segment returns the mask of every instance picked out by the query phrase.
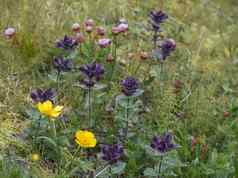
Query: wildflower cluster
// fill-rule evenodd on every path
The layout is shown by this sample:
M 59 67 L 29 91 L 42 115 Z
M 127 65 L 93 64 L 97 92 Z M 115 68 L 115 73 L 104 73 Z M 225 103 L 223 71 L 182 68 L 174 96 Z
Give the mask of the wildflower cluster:
M 121 65 L 119 60 L 117 51 L 119 47 L 118 38 L 119 34 L 125 34 L 129 31 L 129 26 L 126 20 L 122 19 L 115 25 L 111 28 L 111 35 L 104 27 L 100 26 L 96 27 L 96 23 L 91 19 L 86 19 L 82 26 L 78 23 L 74 23 L 72 26 L 73 37 L 66 35 L 61 39 L 57 41 L 55 47 L 62 50 L 56 52 L 55 56 L 52 60 L 52 66 L 57 72 L 57 80 L 52 80 L 56 82 L 57 90 L 51 88 L 46 90 L 38 89 L 32 91 L 30 95 L 33 101 L 34 107 L 38 110 L 40 117 L 33 119 L 36 123 L 32 125 L 37 129 L 32 138 L 37 147 L 38 139 L 47 139 L 51 144 L 56 145 L 65 149 L 72 159 L 68 160 L 65 169 L 71 169 L 76 162 L 77 158 L 86 157 L 87 160 L 96 160 L 90 155 L 94 154 L 92 149 L 96 147 L 98 143 L 101 147 L 101 160 L 105 161 L 107 166 L 112 167 L 122 163 L 126 156 L 127 143 L 134 142 L 130 135 L 134 132 L 133 129 L 137 130 L 136 127 L 131 126 L 135 118 L 139 115 L 141 99 L 140 98 L 143 92 L 142 87 L 143 80 L 136 75 L 129 75 L 124 73 L 125 66 Z M 103 123 L 103 117 L 96 113 L 101 106 L 94 109 L 96 104 L 103 103 L 97 100 L 98 85 L 101 80 L 107 86 L 103 90 L 103 96 L 112 92 L 112 88 L 116 85 L 122 89 L 115 98 L 116 105 L 112 110 L 111 114 L 114 114 L 115 120 L 111 125 L 118 125 L 114 128 L 115 132 L 112 135 L 114 144 L 108 144 L 106 138 L 103 138 L 98 130 L 101 120 Z M 74 84 L 79 80 L 85 94 L 82 98 L 84 105 L 83 109 L 78 111 L 83 113 L 75 115 L 80 117 L 71 122 L 70 120 L 73 115 L 78 112 L 65 106 L 55 104 L 62 101 L 67 97 L 62 91 L 61 86 L 63 86 L 67 75 L 72 77 L 76 76 L 71 86 L 78 86 Z M 172 135 L 168 133 L 162 136 L 157 136 L 152 139 L 151 146 L 153 149 L 161 153 L 168 152 L 177 147 L 172 141 Z M 160 31 L 160 25 L 168 16 L 162 12 L 150 12 L 150 22 L 155 31 Z M 162 59 L 165 60 L 175 48 L 176 44 L 173 40 L 169 39 L 162 42 L 160 47 L 162 54 Z M 151 56 L 145 51 L 140 53 L 140 58 L 144 60 Z M 32 161 L 38 161 L 42 155 L 32 154 Z M 61 138 L 68 136 L 66 143 L 62 143 Z M 61 162 L 65 161 L 60 153 L 59 158 Z M 48 118 L 49 123 L 43 122 L 43 118 Z M 117 74 L 120 79 L 112 77 Z M 106 127 L 101 129 L 102 130 L 110 130 Z M 108 102 L 106 98 L 102 102 Z M 76 151 L 72 150 L 76 147 Z

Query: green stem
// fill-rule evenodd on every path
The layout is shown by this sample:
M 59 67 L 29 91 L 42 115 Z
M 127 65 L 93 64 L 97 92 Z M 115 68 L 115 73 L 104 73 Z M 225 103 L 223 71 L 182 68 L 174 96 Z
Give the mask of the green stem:
M 163 156 L 161 156 L 159 166 L 159 175 L 161 172 L 162 164 L 163 160 Z
M 157 46 L 157 44 L 158 32 L 156 31 L 154 31 L 153 40 L 153 46 L 155 50 Z
M 126 139 L 128 134 L 129 120 L 129 109 L 130 99 L 131 98 L 127 97 L 127 102 L 125 114 L 126 124 L 125 137 L 124 141 Z
M 60 83 L 60 79 L 61 73 L 58 69 L 57 74 L 57 92 L 59 92 Z
M 109 82 L 109 86 L 111 82 L 112 81 L 116 65 L 117 65 L 117 49 L 118 45 L 117 42 L 117 38 L 115 35 L 113 42 L 114 41 L 113 57 L 113 62 L 111 68 L 110 76 L 108 77 L 110 77 Z
M 92 112 L 92 108 L 91 93 L 92 91 L 90 87 L 88 90 L 88 117 L 90 124 L 90 128 L 94 127 L 93 126 Z
M 99 176 L 106 170 L 110 167 L 110 163 L 109 165 L 107 165 L 100 171 L 93 177 L 96 178 Z
M 55 138 L 57 137 L 57 133 L 56 129 L 55 120 L 52 120 L 52 126 L 53 134 Z
M 76 156 L 80 151 L 81 149 L 80 148 L 82 147 L 78 146 L 76 150 L 72 156 L 72 158 L 69 164 L 66 165 L 66 169 L 71 166 L 74 161 L 75 161 L 76 157 Z
M 164 66 L 162 65 L 164 65 L 161 61 L 160 64 L 160 77 L 159 75 L 160 81 L 160 91 L 162 96 L 163 94 L 163 90 L 164 86 L 163 88 L 164 82 Z

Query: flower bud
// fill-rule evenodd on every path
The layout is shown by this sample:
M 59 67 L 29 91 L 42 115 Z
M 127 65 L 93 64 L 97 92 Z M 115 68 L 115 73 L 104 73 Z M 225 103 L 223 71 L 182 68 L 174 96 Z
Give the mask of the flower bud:
M 141 53 L 140 51 L 140 58 L 141 60 L 145 60 L 149 58 L 149 54 L 146 52 L 142 51 Z
M 80 24 L 78 23 L 74 23 L 72 26 L 72 31 L 75 32 L 80 32 Z
M 112 53 L 109 53 L 107 57 L 107 60 L 105 60 L 109 63 L 111 63 L 113 61 L 113 57 Z
M 4 36 L 8 39 L 12 38 L 15 34 L 16 32 L 14 28 L 10 27 L 6 28 L 4 32 Z
M 107 33 L 106 32 L 105 28 L 101 27 L 98 27 L 97 29 L 97 33 L 99 36 L 103 36 Z
M 86 25 L 85 30 L 87 33 L 91 33 L 93 30 L 93 26 L 87 26 Z
M 223 114 L 225 118 L 229 117 L 230 115 L 231 114 L 227 111 L 226 110 Z
M 81 33 L 77 33 L 75 37 L 74 38 L 77 43 L 84 43 L 85 42 L 85 38 L 83 34 Z
M 85 21 L 85 26 L 94 26 L 94 24 L 95 24 L 93 19 L 88 19 L 86 20 Z
M 99 39 L 98 44 L 101 48 L 105 48 L 109 46 L 111 44 L 111 40 L 106 38 L 102 38 L 104 39 Z

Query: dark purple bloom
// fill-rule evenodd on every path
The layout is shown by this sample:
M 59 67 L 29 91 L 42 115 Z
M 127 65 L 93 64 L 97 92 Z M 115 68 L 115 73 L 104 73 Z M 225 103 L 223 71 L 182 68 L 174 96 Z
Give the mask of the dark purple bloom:
M 161 153 L 165 153 L 177 147 L 176 146 L 173 142 L 172 144 L 172 135 L 169 133 L 167 133 L 161 136 L 157 136 L 152 139 L 151 146 L 153 149 Z
M 164 41 L 163 41 L 161 46 L 162 58 L 164 61 L 169 55 L 170 57 L 171 52 L 173 52 L 175 50 L 176 46 L 176 42 L 172 39 L 168 39 Z
M 138 90 L 139 86 L 138 80 L 132 77 L 129 77 L 125 78 L 125 79 L 121 81 L 122 91 L 126 96 L 131 96 Z
M 48 100 L 53 101 L 53 100 L 55 96 L 55 91 L 54 93 L 53 89 L 41 90 L 43 89 L 37 89 L 33 91 L 32 90 L 30 97 L 31 95 L 32 100 L 37 103 L 38 102 L 44 102 Z
M 69 59 L 65 59 L 62 57 L 56 57 L 58 58 L 54 58 L 53 63 L 54 68 L 58 70 L 60 72 L 67 72 L 71 70 L 73 66 L 73 64 L 71 60 Z
M 101 64 L 93 63 L 92 64 L 88 64 L 81 67 L 80 66 L 80 71 L 83 73 L 85 78 L 84 78 L 82 82 L 88 87 L 93 87 L 96 82 L 99 81 L 104 73 L 104 69 L 102 65 Z
M 68 37 L 66 34 L 62 40 L 58 40 L 56 43 L 56 47 L 59 48 L 66 50 L 71 50 L 76 49 L 74 48 L 78 45 L 76 41 L 77 40 L 72 39 L 74 38 Z
M 122 145 L 118 144 L 106 144 L 108 145 L 103 145 L 102 148 L 102 159 L 109 162 L 111 164 L 115 163 L 120 159 L 124 152 L 123 147 Z
M 155 31 L 160 31 L 160 27 L 161 23 L 163 23 L 168 17 L 168 15 L 162 11 L 151 11 L 149 15 L 150 19 L 149 20 L 152 26 Z

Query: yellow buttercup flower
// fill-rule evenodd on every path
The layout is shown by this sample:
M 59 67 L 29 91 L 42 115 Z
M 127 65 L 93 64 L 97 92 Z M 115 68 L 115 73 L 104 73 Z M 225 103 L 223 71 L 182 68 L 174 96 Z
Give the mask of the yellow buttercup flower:
M 32 154 L 31 156 L 31 160 L 33 161 L 37 161 L 41 158 L 40 157 L 39 155 L 35 153 L 36 154 Z
M 95 136 L 92 132 L 79 130 L 79 131 L 76 132 L 75 137 L 75 142 L 80 146 L 84 148 L 91 148 L 95 147 L 97 142 Z
M 59 116 L 62 112 L 63 108 L 63 106 L 60 106 L 58 105 L 54 107 L 52 102 L 48 100 L 49 101 L 46 101 L 42 103 L 38 103 L 37 106 L 37 107 L 41 114 L 42 113 L 44 115 L 45 115 L 51 118 L 55 118 Z

